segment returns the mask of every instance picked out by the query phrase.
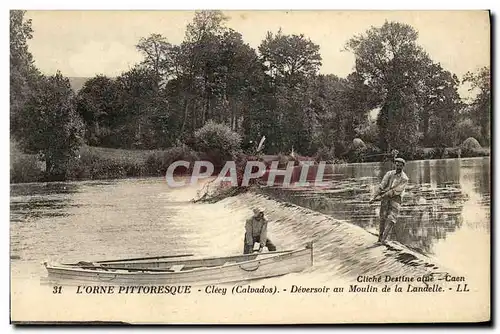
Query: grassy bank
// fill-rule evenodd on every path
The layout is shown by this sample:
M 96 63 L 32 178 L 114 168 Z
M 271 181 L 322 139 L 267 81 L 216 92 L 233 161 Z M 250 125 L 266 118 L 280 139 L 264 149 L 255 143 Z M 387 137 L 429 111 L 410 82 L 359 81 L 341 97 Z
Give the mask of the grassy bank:
M 185 146 L 174 147 L 164 150 L 131 150 L 84 146 L 80 150 L 78 158 L 68 166 L 66 176 L 67 180 L 86 180 L 115 179 L 137 177 L 155 177 L 164 176 L 169 165 L 174 161 L 183 160 L 191 162 L 206 157 Z M 44 163 L 39 160 L 37 156 L 23 153 L 15 143 L 11 143 L 10 162 L 11 173 L 10 178 L 10 183 L 44 182 Z M 490 156 L 490 148 L 479 148 L 471 150 L 461 150 L 457 148 L 447 148 L 443 150 L 433 148 L 417 149 L 413 156 L 407 158 L 407 160 L 419 160 L 449 158 Z M 280 161 L 279 168 L 284 168 L 287 161 L 294 159 L 286 155 L 281 154 L 276 156 L 264 156 L 266 163 L 275 160 Z M 384 157 L 379 155 L 362 161 L 381 161 Z M 357 154 L 342 162 L 359 162 Z M 179 175 L 190 171 L 180 167 L 175 170 Z M 296 160 L 312 160 L 312 158 L 300 157 Z
M 171 148 L 164 150 L 132 150 L 92 147 L 84 145 L 80 150 L 77 158 L 69 164 L 66 173 L 66 180 L 86 180 L 115 179 L 135 177 L 142 177 L 163 176 L 171 163 L 178 160 L 194 161 L 199 158 L 198 154 L 185 146 Z M 44 181 L 45 164 L 38 159 L 36 155 L 24 154 L 15 144 L 11 144 L 10 163 L 11 174 L 10 179 L 10 183 L 40 182 Z M 188 171 L 179 167 L 175 171 L 181 173 Z
M 12 142 L 10 144 L 10 183 L 18 183 L 35 182 L 40 181 L 43 177 L 43 173 L 45 168 L 44 164 L 40 162 L 36 155 L 32 155 L 23 153 L 16 143 Z

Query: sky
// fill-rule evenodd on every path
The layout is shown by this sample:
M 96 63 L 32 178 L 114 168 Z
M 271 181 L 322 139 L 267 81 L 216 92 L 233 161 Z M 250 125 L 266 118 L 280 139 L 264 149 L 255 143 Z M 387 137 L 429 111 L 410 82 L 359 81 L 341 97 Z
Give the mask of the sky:
M 418 31 L 419 37 L 417 41 L 429 54 L 434 61 L 440 62 L 443 67 L 461 77 L 467 72 L 490 64 L 490 29 L 488 12 L 484 11 L 309 11 L 224 11 L 230 18 L 226 25 L 241 33 L 245 42 L 256 49 L 268 31 L 277 32 L 280 27 L 285 34 L 303 34 L 319 45 L 323 64 L 319 72 L 344 77 L 354 70 L 354 57 L 352 53 L 343 50 L 345 44 L 351 37 L 363 33 L 372 26 L 379 27 L 387 20 L 410 24 Z M 90 77 L 101 74 L 115 77 L 141 60 L 141 56 L 135 47 L 140 38 L 159 32 L 172 44 L 178 44 L 183 40 L 186 25 L 191 22 L 194 15 L 193 11 L 46 11 L 28 11 L 26 17 L 32 19 L 33 39 L 28 43 L 37 67 L 46 74 L 52 74 L 59 70 L 67 77 Z

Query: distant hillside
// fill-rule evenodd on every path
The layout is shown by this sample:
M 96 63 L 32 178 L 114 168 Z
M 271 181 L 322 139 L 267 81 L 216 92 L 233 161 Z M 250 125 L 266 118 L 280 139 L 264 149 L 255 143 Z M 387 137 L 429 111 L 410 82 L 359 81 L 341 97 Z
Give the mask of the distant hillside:
M 86 81 L 90 79 L 89 77 L 69 77 L 70 84 L 72 89 L 76 92 L 77 92 L 82 88 Z

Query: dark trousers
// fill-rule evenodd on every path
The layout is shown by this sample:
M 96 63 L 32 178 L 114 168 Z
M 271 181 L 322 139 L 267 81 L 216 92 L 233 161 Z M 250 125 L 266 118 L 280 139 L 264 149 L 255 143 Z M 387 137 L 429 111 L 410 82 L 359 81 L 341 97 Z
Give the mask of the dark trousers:
M 260 236 L 255 236 L 257 237 L 253 237 L 253 241 L 251 245 L 247 245 L 246 243 L 246 239 L 244 236 L 244 248 L 243 253 L 245 254 L 249 254 L 253 252 L 253 249 L 255 242 L 260 242 Z M 266 245 L 265 245 L 268 249 L 270 251 L 276 251 L 276 247 L 269 238 L 266 241 Z

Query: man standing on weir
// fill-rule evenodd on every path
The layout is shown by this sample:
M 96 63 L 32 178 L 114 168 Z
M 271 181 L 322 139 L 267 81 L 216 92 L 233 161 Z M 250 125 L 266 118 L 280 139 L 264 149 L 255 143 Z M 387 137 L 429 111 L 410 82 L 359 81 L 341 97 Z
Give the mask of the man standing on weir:
M 380 212 L 380 223 L 378 243 L 385 244 L 387 238 L 390 234 L 396 222 L 400 210 L 403 194 L 409 179 L 403 170 L 405 164 L 405 160 L 401 158 L 395 158 L 394 161 L 395 165 L 395 169 L 387 172 L 383 178 L 378 190 L 370 203 L 377 199 L 381 199 Z

